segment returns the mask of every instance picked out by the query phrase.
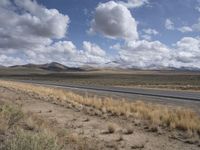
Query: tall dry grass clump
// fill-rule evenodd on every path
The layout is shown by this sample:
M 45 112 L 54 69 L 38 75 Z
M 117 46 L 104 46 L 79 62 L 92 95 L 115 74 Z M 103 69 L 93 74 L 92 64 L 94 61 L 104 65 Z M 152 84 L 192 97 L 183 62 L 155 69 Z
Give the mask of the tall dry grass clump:
M 65 91 L 60 89 L 41 86 L 23 83 L 6 81 L 0 81 L 0 86 L 13 89 L 22 91 L 31 94 L 29 93 L 35 94 L 41 97 L 46 98 L 51 98 L 55 100 L 60 103 L 69 102 L 75 105 L 81 105 L 93 107 L 100 110 L 105 113 L 106 112 L 112 113 L 116 115 L 123 115 L 129 117 L 133 117 L 138 119 L 147 120 L 152 124 L 164 126 L 174 129 L 180 129 L 180 130 L 196 132 L 200 133 L 200 118 L 198 114 L 193 111 L 189 109 L 183 108 L 171 108 L 167 106 L 148 103 L 140 102 L 142 101 L 131 102 L 124 100 L 118 101 L 120 100 L 114 100 L 111 98 L 103 98 L 83 96 L 74 93 L 69 91 Z
M 2 104 L 4 105 L 0 105 L 0 133 L 4 133 L 5 132 L 9 129 L 16 125 L 23 117 L 23 113 L 22 112 L 19 108 L 15 107 L 11 107 L 10 105 Z
M 58 143 L 54 136 L 53 136 L 47 132 L 41 130 L 40 132 L 35 132 L 34 129 L 28 130 L 24 129 L 26 122 L 26 117 L 19 107 L 9 104 L 0 104 L 0 138 L 1 136 L 0 145 L 0 149 L 3 150 L 61 150 L 62 146 L 58 144 Z
M 15 135 L 14 135 L 5 141 L 4 148 L 4 150 L 63 150 L 61 146 L 59 146 L 55 139 L 47 134 L 41 133 L 33 133 L 17 129 L 19 130 L 15 131 Z

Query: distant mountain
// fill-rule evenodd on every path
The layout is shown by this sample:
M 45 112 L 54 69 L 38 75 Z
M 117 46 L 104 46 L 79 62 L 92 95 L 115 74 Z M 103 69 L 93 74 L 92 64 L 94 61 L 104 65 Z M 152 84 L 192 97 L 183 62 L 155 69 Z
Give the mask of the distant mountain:
M 180 71 L 190 71 L 199 72 L 200 70 L 199 68 L 193 67 L 181 67 L 179 68 L 173 67 L 168 68 L 171 70 Z
M 179 72 L 184 71 L 195 72 L 199 72 L 200 70 L 199 68 L 195 67 L 169 67 L 160 66 L 160 67 L 156 65 L 149 65 L 148 67 L 142 68 L 137 66 L 131 65 L 127 66 L 127 64 L 120 60 L 116 61 L 113 61 L 105 63 L 105 67 L 106 66 L 109 68 L 122 69 L 127 70 L 125 69 L 130 70 L 145 70 L 160 71 L 160 70 L 165 71 L 181 71 Z
M 0 68 L 5 68 L 5 66 L 1 65 L 0 64 Z
M 145 70 L 160 71 L 175 71 L 180 72 L 184 71 L 195 72 L 200 72 L 200 69 L 192 67 L 183 67 L 179 68 L 173 67 L 159 67 L 151 65 L 146 68 L 140 68 L 136 66 L 132 65 L 128 66 L 124 63 L 123 65 L 123 62 L 119 63 L 118 61 L 110 61 L 101 66 L 92 64 L 84 65 L 81 67 L 69 67 L 59 63 L 55 62 L 44 64 L 33 64 L 17 65 L 9 67 L 8 68 L 12 68 L 16 70 L 17 69 L 22 70 L 37 71 L 42 71 L 61 72 L 67 72 L 73 71 L 71 72 L 78 71 L 92 71 L 111 70 L 118 70 L 127 71 L 125 70 L 134 71 L 141 71 Z M 0 68 L 3 69 L 8 67 L 1 66 L 0 64 Z
M 37 65 L 39 64 L 34 64 L 18 65 L 12 66 L 9 68 L 21 68 L 36 69 L 42 70 L 53 71 L 59 72 L 66 71 L 83 71 L 83 69 L 81 68 L 72 67 L 68 67 L 62 64 L 55 62 L 51 62 L 53 63 L 41 64 Z

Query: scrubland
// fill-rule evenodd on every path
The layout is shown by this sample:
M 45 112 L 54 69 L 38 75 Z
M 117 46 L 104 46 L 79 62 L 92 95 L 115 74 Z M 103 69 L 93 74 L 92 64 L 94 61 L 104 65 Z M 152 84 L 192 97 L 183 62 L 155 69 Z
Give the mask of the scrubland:
M 9 79 L 24 80 L 29 80 L 40 81 L 50 83 L 54 83 L 71 84 L 76 85 L 97 86 L 101 86 L 105 87 L 110 86 L 115 87 L 113 86 L 128 87 L 157 88 L 162 89 L 181 90 L 200 91 L 200 72 L 167 71 L 112 71 L 80 72 L 70 72 L 50 73 L 46 72 L 38 73 L 34 73 L 21 71 L 21 73 L 11 72 L 2 70 L 0 73 L 0 77 Z
M 82 137 L 83 133 L 87 132 L 87 136 L 91 136 L 96 140 L 92 142 L 98 144 L 99 139 L 106 139 L 109 141 L 111 137 L 115 139 L 114 142 L 127 142 L 128 144 L 132 143 L 139 133 L 135 135 L 134 134 L 138 129 L 144 132 L 145 136 L 149 136 L 153 139 L 158 138 L 154 136 L 145 132 L 155 132 L 163 138 L 161 141 L 165 142 L 166 135 L 172 139 L 178 140 L 182 142 L 182 144 L 177 144 L 181 147 L 189 148 L 183 144 L 188 143 L 196 145 L 198 150 L 200 131 L 200 118 L 199 114 L 189 108 L 181 107 L 172 107 L 164 105 L 139 101 L 135 101 L 131 102 L 126 100 L 115 100 L 111 98 L 101 98 L 97 96 L 92 97 L 87 95 L 83 96 L 73 92 L 60 89 L 41 86 L 17 82 L 5 81 L 0 81 L 0 86 L 6 90 L 27 96 L 27 98 L 31 97 L 35 100 L 44 101 L 45 106 L 41 108 L 39 104 L 35 108 L 38 112 L 40 117 L 47 104 L 54 108 L 54 105 L 62 108 L 74 113 L 80 117 L 83 120 L 75 130 L 74 125 L 78 119 L 74 118 L 66 124 L 67 128 L 73 128 L 74 133 L 65 132 L 58 127 L 54 127 L 52 122 L 45 121 L 45 118 L 41 119 L 34 114 L 30 113 L 24 115 L 19 109 L 13 108 L 7 105 L 1 105 L 0 112 L 2 117 L 0 119 L 3 120 L 0 124 L 1 129 L 4 133 L 8 133 L 7 137 L 11 136 L 10 140 L 4 140 L 4 147 L 11 147 L 23 146 L 40 145 L 39 149 L 46 149 L 42 146 L 52 147 L 52 149 L 63 149 L 66 143 L 62 141 L 68 141 L 68 148 L 70 141 L 79 147 L 73 146 L 70 147 L 74 149 L 94 149 L 94 147 L 88 145 L 89 140 Z M 135 144 L 129 147 L 122 147 L 122 149 L 147 149 L 150 147 L 155 148 L 150 141 L 149 147 L 145 147 L 144 144 Z M 18 96 L 16 103 L 20 106 L 23 105 L 27 110 L 31 109 L 34 105 L 24 103 L 25 99 Z M 117 149 L 116 143 L 110 147 L 108 143 L 105 148 L 105 141 L 99 140 L 102 142 L 98 148 L 101 149 Z M 47 110 L 48 114 L 53 114 L 57 112 L 53 109 Z M 95 124 L 88 124 L 85 127 L 82 122 L 87 123 L 94 121 L 95 119 Z M 178 134 L 178 136 L 173 136 L 174 132 Z M 172 149 L 176 147 L 165 148 L 162 149 Z M 76 132 L 80 132 L 81 136 L 76 134 Z M 113 136 L 107 136 L 107 134 L 113 134 Z M 12 131 L 15 126 L 17 130 Z M 94 130 L 94 135 L 90 132 Z M 44 144 L 34 143 L 36 142 L 40 142 Z M 69 113 L 67 117 L 70 118 Z M 90 125 L 92 128 L 88 129 Z M 102 123 L 105 121 L 106 119 L 106 123 Z M 46 139 L 43 141 L 40 139 Z M 26 143 L 31 143 L 27 145 Z
M 62 148 L 59 144 L 53 133 L 49 132 L 51 131 L 40 127 L 45 123 L 40 121 L 41 124 L 37 124 L 37 129 L 34 123 L 37 120 L 33 120 L 33 116 L 29 114 L 24 114 L 20 109 L 20 108 L 11 104 L 5 104 L 1 103 L 0 106 L 0 136 L 1 140 L 0 145 L 0 149 L 5 150 L 48 150 L 59 150 Z
M 133 118 L 148 120 L 150 124 L 161 125 L 166 126 L 170 128 L 174 128 L 182 130 L 196 132 L 200 133 L 200 119 L 198 114 L 191 110 L 186 108 L 171 108 L 166 106 L 149 103 L 145 103 L 141 101 L 129 102 L 125 100 L 117 101 L 111 98 L 106 98 L 102 99 L 94 96 L 94 97 L 83 96 L 70 92 L 59 89 L 52 88 L 32 85 L 31 84 L 12 82 L 5 81 L 1 81 L 0 84 L 11 88 L 19 89 L 25 92 L 31 92 L 44 97 L 51 97 L 58 100 L 58 102 L 64 103 L 66 101 L 78 106 L 80 105 L 87 106 L 91 106 L 96 108 L 103 112 L 110 112 L 115 115 L 119 116 L 123 115 L 127 117 L 135 117 Z

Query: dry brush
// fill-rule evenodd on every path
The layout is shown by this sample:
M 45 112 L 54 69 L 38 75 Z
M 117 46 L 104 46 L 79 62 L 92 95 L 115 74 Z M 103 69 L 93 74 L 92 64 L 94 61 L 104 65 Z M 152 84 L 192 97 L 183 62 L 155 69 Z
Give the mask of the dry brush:
M 119 101 L 108 97 L 106 98 L 90 97 L 86 95 L 84 96 L 68 91 L 56 88 L 45 87 L 43 86 L 24 83 L 9 81 L 0 81 L 0 86 L 13 89 L 18 90 L 31 94 L 35 94 L 42 98 L 42 99 L 49 98 L 53 99 L 57 101 L 57 103 L 63 104 L 66 102 L 70 103 L 75 106 L 77 105 L 93 107 L 96 109 L 98 109 L 104 113 L 108 112 L 116 115 L 130 117 L 147 121 L 153 125 L 158 125 L 170 128 L 171 129 L 177 129 L 191 132 L 200 134 L 200 117 L 197 113 L 190 109 L 186 108 L 182 108 L 180 107 L 174 108 L 163 105 L 158 104 L 146 103 L 139 101 L 132 102 L 124 100 Z

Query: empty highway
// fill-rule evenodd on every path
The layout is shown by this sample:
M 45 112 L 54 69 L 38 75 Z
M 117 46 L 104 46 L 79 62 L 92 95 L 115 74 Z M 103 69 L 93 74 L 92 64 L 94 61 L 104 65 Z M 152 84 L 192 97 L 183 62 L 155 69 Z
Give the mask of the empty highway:
M 182 91 L 171 90 L 161 89 L 156 89 L 138 88 L 131 88 L 113 87 L 100 87 L 75 85 L 60 84 L 48 82 L 36 81 L 21 80 L 21 82 L 36 84 L 54 87 L 68 89 L 78 90 L 90 92 L 103 93 L 119 94 L 128 95 L 139 96 L 156 98 L 165 99 L 165 98 L 174 100 L 178 100 L 194 102 L 199 102 L 200 104 L 200 92 Z

